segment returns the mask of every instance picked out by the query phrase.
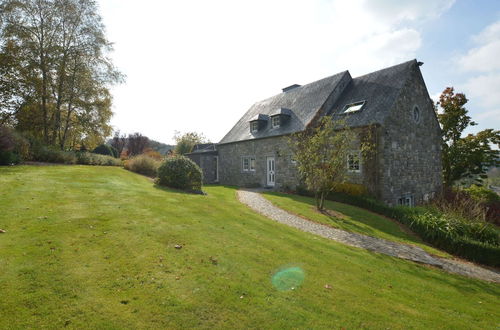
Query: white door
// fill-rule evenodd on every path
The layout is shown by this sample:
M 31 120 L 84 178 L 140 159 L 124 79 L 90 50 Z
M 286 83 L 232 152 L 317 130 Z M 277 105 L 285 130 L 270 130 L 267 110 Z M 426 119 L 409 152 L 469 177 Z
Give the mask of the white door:
M 274 186 L 275 184 L 275 158 L 273 157 L 267 157 L 267 186 Z

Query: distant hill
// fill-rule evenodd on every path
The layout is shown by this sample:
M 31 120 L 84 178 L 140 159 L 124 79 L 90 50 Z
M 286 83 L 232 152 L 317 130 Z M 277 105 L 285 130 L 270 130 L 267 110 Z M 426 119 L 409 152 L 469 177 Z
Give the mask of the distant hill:
M 175 148 L 175 145 L 170 145 L 150 139 L 149 142 L 149 147 L 163 155 L 167 153 L 170 149 L 171 150 Z
M 175 145 L 170 145 L 157 141 L 149 139 L 149 144 L 148 146 L 152 149 L 158 152 L 163 155 L 165 155 L 169 150 L 173 150 L 175 147 Z M 110 138 L 106 140 L 106 144 L 111 145 L 112 143 L 112 139 Z

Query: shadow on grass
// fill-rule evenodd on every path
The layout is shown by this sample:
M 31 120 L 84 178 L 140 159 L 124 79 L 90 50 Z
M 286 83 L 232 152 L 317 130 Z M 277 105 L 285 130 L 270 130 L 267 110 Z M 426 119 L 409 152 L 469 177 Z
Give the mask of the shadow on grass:
M 226 185 L 212 184 L 203 185 L 202 189 L 201 191 L 192 191 L 179 189 L 160 185 L 156 183 L 155 182 L 154 187 L 154 188 L 160 190 L 171 193 L 185 195 L 200 195 L 205 196 L 209 194 L 203 189 L 204 188 L 215 188 L 220 187 L 233 190 L 238 190 L 238 188 L 239 187 Z
M 155 189 L 161 190 L 167 192 L 175 194 L 188 195 L 194 195 L 192 196 L 199 195 L 206 195 L 206 193 L 202 191 L 204 190 L 198 191 L 192 191 L 179 189 L 160 185 L 155 183 L 154 185 L 153 185 Z

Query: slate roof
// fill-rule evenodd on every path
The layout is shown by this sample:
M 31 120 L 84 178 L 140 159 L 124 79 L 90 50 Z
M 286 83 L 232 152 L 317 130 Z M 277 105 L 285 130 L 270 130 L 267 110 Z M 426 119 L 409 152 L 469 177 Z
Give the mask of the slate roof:
M 213 153 L 217 151 L 216 146 L 216 144 L 212 143 L 207 143 L 203 144 L 198 144 L 194 146 L 192 151 L 186 155 L 192 154 L 209 153 Z
M 346 117 L 346 124 L 351 127 L 355 127 L 378 123 L 383 124 L 392 106 L 396 100 L 408 77 L 413 67 L 417 64 L 416 60 L 406 62 L 355 78 L 351 81 L 328 113 L 334 115 L 334 118 Z M 360 101 L 366 101 L 361 110 L 347 114 L 342 114 L 345 106 Z
M 304 130 L 324 104 L 342 78 L 346 75 L 350 76 L 348 70 L 335 75 L 307 84 L 279 94 L 254 104 L 222 139 L 219 143 L 222 144 L 261 138 L 284 135 Z M 397 98 L 409 75 L 411 69 L 418 63 L 413 60 L 352 79 L 328 112 L 336 118 L 347 116 L 341 114 L 346 104 L 361 101 L 366 101 L 361 111 L 351 113 L 346 117 L 348 125 L 354 127 L 377 123 L 382 124 L 392 105 Z M 271 121 L 267 118 L 267 126 L 254 133 L 250 132 L 250 120 L 263 119 L 279 112 L 282 108 L 291 110 L 290 120 L 284 125 L 277 128 L 271 128 Z

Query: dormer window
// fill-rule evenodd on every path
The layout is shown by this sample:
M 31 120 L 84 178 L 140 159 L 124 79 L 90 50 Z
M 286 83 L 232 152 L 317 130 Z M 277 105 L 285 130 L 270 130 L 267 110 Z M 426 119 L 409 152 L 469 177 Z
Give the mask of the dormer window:
M 272 119 L 272 128 L 279 128 L 281 123 L 280 117 L 278 114 L 277 116 L 273 116 Z
M 343 112 L 344 113 L 349 113 L 361 111 L 366 101 L 361 101 L 357 102 L 345 105 Z
M 269 117 L 268 115 L 261 114 L 257 114 L 257 115 L 253 117 L 249 120 L 250 132 L 253 134 L 266 127 Z
M 290 119 L 292 115 L 292 110 L 285 108 L 280 108 L 271 114 L 270 113 L 271 121 L 271 128 L 278 128 L 285 125 Z
M 258 121 L 254 121 L 250 122 L 250 128 L 252 133 L 258 132 L 259 128 L 259 125 Z

